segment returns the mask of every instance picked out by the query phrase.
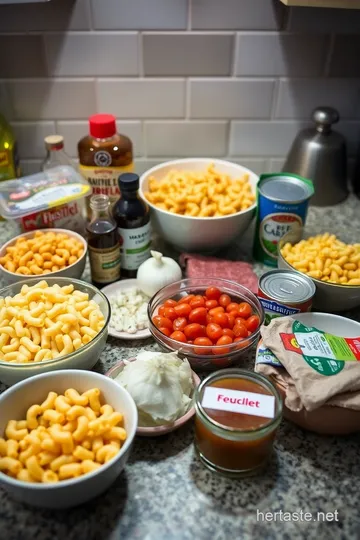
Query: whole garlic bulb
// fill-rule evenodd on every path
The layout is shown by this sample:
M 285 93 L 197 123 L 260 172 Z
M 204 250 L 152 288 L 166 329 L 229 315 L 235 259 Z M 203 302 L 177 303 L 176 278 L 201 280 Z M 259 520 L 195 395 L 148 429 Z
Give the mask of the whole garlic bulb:
M 152 296 L 163 287 L 181 279 L 182 275 L 181 269 L 178 263 L 174 260 L 168 257 L 164 257 L 161 252 L 151 251 L 151 257 L 142 263 L 138 269 L 137 274 L 138 287 L 148 296 Z

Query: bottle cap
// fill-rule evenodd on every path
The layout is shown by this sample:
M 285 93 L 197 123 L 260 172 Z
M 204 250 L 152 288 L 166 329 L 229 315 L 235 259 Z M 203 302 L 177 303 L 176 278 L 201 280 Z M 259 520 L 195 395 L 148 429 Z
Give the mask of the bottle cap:
M 48 150 L 54 149 L 58 150 L 63 148 L 64 144 L 64 140 L 63 136 L 59 135 L 50 135 L 44 138 L 45 146 Z
M 98 114 L 92 115 L 89 119 L 89 125 L 90 135 L 96 138 L 100 139 L 104 139 L 112 137 L 116 134 L 116 119 L 113 115 L 107 114 Z
M 137 191 L 139 187 L 139 177 L 137 174 L 133 173 L 124 173 L 119 176 L 118 182 L 119 180 L 119 184 L 120 190 L 129 191 Z

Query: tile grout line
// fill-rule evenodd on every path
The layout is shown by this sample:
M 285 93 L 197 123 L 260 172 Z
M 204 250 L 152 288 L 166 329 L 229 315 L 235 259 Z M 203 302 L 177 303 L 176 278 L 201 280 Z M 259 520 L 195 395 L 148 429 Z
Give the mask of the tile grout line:
M 187 31 L 191 31 L 192 27 L 192 0 L 187 0 Z
M 240 51 L 240 37 L 236 31 L 233 40 L 233 48 L 231 62 L 230 74 L 230 78 L 235 78 L 236 76 L 236 68 Z
M 140 78 L 144 78 L 144 60 L 143 49 L 144 43 L 143 36 L 143 32 L 139 31 L 138 34 L 138 53 L 137 57 L 138 63 L 138 77 Z

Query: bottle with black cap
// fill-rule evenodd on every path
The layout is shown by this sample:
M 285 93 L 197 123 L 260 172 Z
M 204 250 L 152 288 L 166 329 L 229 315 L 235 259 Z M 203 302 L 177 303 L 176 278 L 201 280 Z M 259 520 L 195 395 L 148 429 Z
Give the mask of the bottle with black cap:
M 120 198 L 115 204 L 113 208 L 113 216 L 117 224 L 120 240 L 121 272 L 121 278 L 136 278 L 137 270 L 142 263 L 150 256 L 151 234 L 149 209 L 147 205 L 140 197 L 138 193 L 139 183 L 139 177 L 134 173 L 123 173 L 119 178 Z

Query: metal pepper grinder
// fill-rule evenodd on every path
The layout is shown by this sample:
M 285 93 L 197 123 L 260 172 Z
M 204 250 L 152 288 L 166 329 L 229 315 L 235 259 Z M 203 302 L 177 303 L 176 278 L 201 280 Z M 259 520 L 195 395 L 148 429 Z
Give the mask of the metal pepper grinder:
M 308 128 L 300 131 L 293 143 L 282 171 L 298 174 L 313 181 L 315 192 L 309 204 L 321 206 L 334 205 L 340 203 L 348 196 L 347 179 L 347 160 L 346 143 L 344 137 L 337 132 L 332 130 L 331 125 L 339 121 L 339 113 L 331 107 L 319 107 L 314 110 L 312 117 L 316 125 L 315 128 Z

